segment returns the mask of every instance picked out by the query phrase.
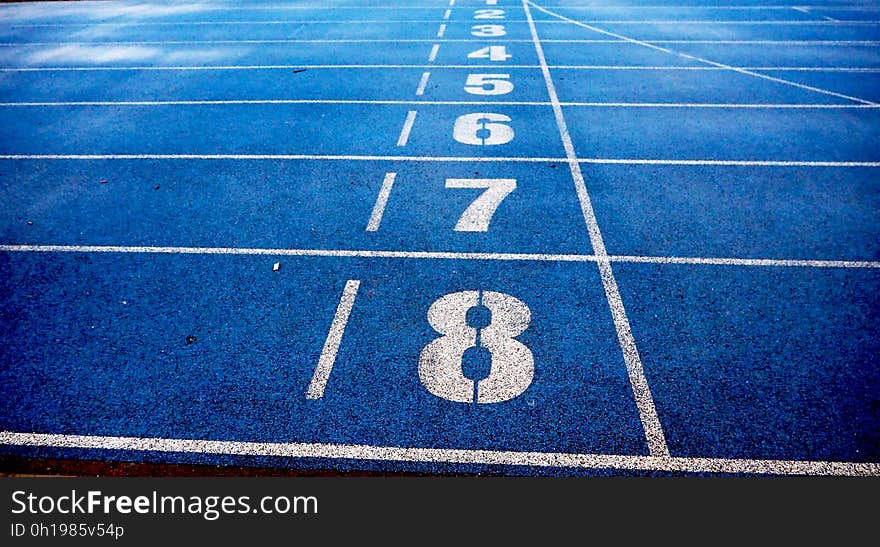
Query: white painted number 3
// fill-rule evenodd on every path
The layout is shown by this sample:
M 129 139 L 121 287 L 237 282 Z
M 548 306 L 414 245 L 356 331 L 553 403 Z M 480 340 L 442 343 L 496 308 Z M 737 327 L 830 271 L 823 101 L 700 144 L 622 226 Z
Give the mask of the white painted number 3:
M 434 302 L 428 310 L 427 319 L 432 328 L 442 335 L 425 346 L 419 358 L 419 377 L 425 388 L 435 396 L 454 402 L 496 403 L 512 399 L 523 393 L 531 384 L 534 376 L 534 358 L 530 349 L 514 338 L 527 329 L 531 318 L 530 310 L 523 302 L 507 294 L 489 291 L 464 291 L 446 295 Z M 463 369 L 464 351 L 476 347 L 486 348 L 491 356 L 490 372 L 487 377 L 477 382 L 465 376 Z M 471 326 L 467 322 L 467 310 L 482 305 L 491 312 L 491 322 L 481 330 Z

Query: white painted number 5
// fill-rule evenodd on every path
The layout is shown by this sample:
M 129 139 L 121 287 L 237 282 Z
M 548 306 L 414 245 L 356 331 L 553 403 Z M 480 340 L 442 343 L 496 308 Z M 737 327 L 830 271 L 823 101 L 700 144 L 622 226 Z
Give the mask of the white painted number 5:
M 510 74 L 469 74 L 464 88 L 466 92 L 476 95 L 502 95 L 510 93 L 513 89 L 514 85 L 510 80 Z
M 498 403 L 512 399 L 523 393 L 531 385 L 534 375 L 534 358 L 530 349 L 514 338 L 527 329 L 531 318 L 530 310 L 523 302 L 510 295 L 489 291 L 464 291 L 446 295 L 434 302 L 428 310 L 428 322 L 441 336 L 425 346 L 419 357 L 419 377 L 425 388 L 435 396 L 454 402 Z M 479 346 L 488 350 L 491 356 L 490 375 L 476 383 L 463 374 L 463 360 L 465 351 L 478 345 L 478 329 L 467 324 L 467 310 L 482 304 L 491 311 L 491 323 L 479 331 Z

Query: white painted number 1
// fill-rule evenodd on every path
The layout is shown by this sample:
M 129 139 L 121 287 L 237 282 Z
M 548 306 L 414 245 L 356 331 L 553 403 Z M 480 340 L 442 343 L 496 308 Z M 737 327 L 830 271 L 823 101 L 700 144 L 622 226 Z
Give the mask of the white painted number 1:
M 441 336 L 424 347 L 419 359 L 419 377 L 425 388 L 434 395 L 453 402 L 472 403 L 493 403 L 507 401 L 520 395 L 531 385 L 534 375 L 534 358 L 530 349 L 514 338 L 527 329 L 531 318 L 530 310 L 523 302 L 510 295 L 489 291 L 464 291 L 446 295 L 434 302 L 428 310 L 428 322 Z M 491 356 L 490 375 L 476 383 L 464 375 L 463 362 L 465 351 L 470 348 L 478 347 L 477 328 L 469 326 L 466 319 L 468 310 L 481 304 L 491 311 L 491 323 L 479 331 L 479 346 L 488 350 Z

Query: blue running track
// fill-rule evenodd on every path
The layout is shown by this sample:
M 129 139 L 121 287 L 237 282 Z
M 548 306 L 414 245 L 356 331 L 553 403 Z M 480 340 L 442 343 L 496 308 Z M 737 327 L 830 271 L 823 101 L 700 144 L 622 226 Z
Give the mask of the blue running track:
M 3 4 L 0 9 L 0 458 L 196 464 L 297 470 L 571 475 L 738 474 L 880 475 L 880 7 L 868 0 L 819 0 L 810 6 L 775 0 L 576 1 L 572 0 L 357 0 L 265 2 L 63 2 Z

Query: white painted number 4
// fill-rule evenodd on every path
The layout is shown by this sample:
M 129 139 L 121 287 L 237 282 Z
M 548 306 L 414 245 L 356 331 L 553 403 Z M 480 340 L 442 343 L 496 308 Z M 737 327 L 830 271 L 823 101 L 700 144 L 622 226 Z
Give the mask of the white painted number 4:
M 441 336 L 425 346 L 419 357 L 419 377 L 425 388 L 435 396 L 454 402 L 471 403 L 495 403 L 510 400 L 521 394 L 531 385 L 534 375 L 534 358 L 530 349 L 514 338 L 527 329 L 531 318 L 530 310 L 523 302 L 510 295 L 489 291 L 464 291 L 446 295 L 434 302 L 428 310 L 428 322 Z M 490 372 L 487 377 L 476 382 L 464 375 L 463 362 L 465 351 L 476 347 L 486 348 L 491 356 Z M 467 310 L 482 305 L 491 312 L 491 320 L 487 327 L 478 330 L 467 323 Z
M 480 59 L 500 62 L 505 61 L 513 56 L 506 52 L 506 46 L 487 46 L 474 51 L 468 54 L 468 58 L 473 59 Z

